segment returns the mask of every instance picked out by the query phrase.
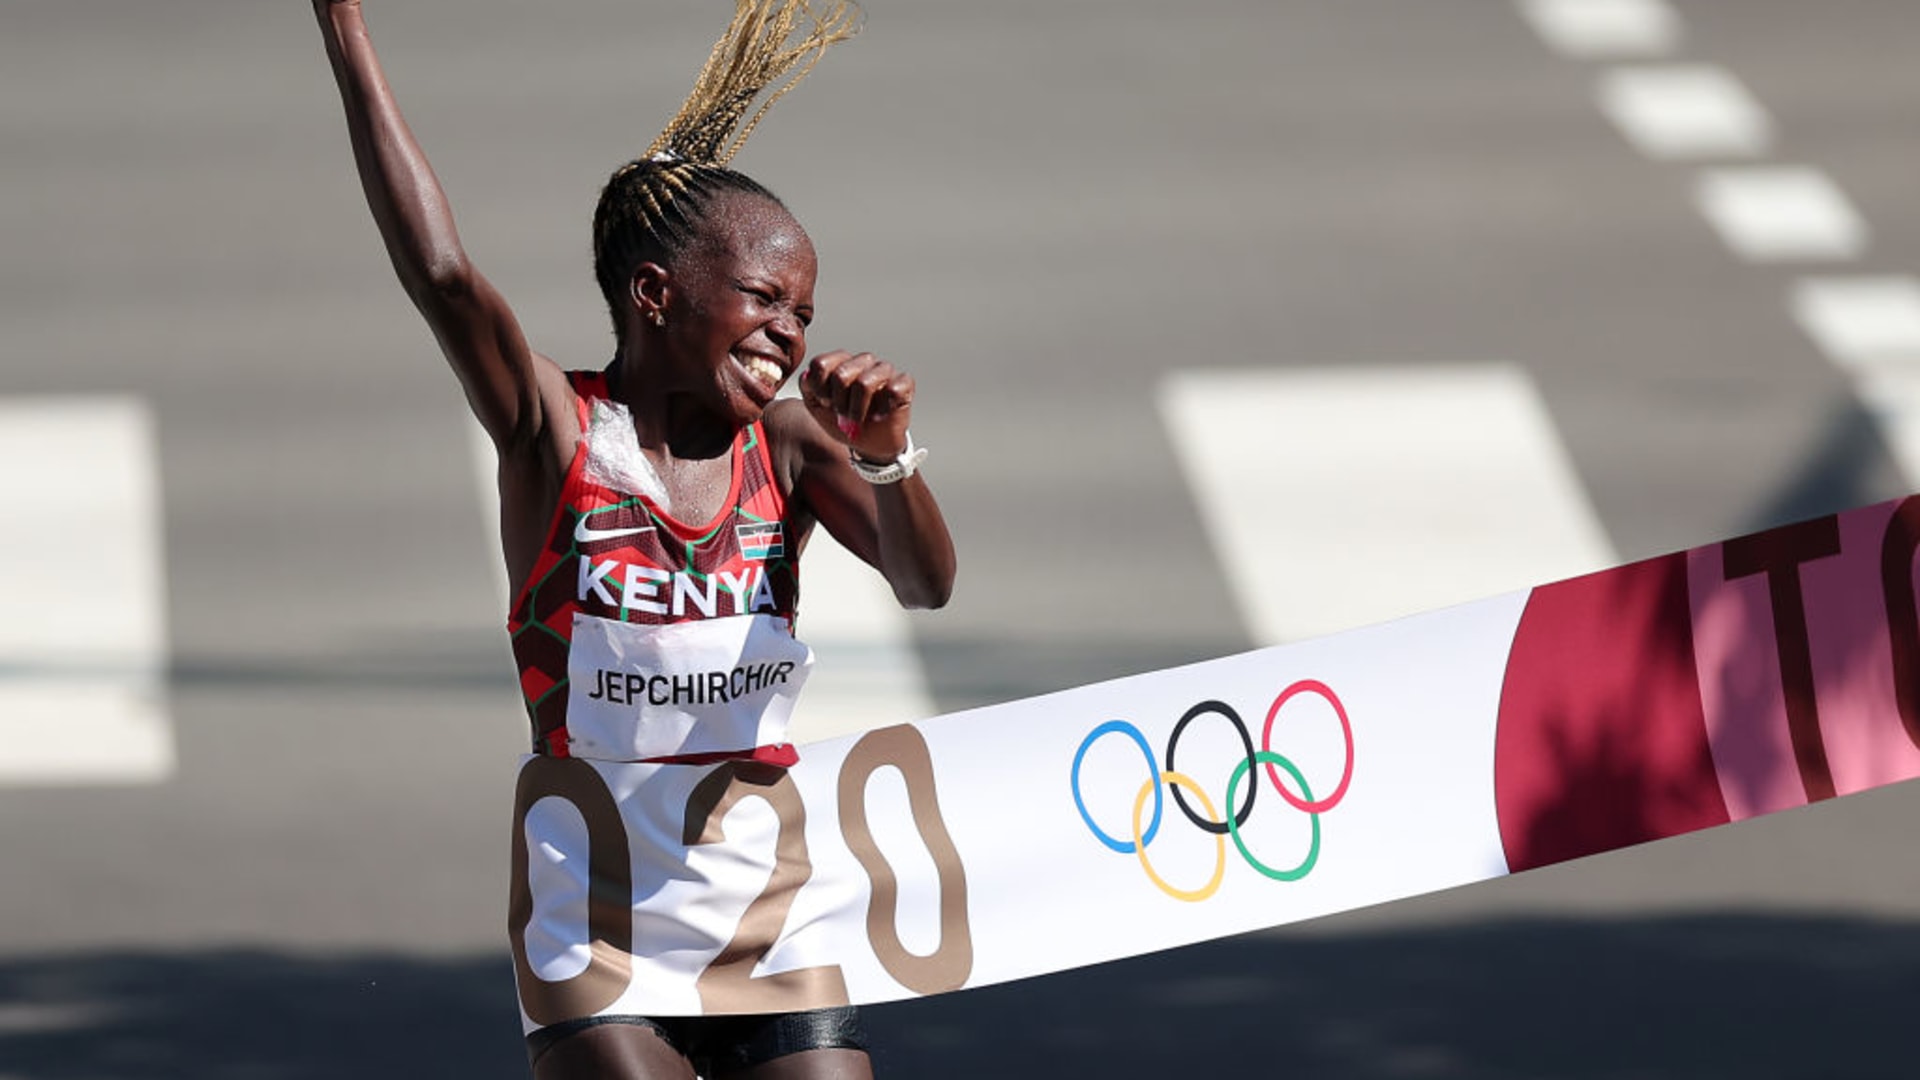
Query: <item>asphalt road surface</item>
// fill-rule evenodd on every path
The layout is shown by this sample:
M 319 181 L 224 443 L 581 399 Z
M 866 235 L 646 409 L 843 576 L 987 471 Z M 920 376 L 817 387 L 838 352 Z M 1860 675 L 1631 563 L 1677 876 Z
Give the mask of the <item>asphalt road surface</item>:
M 1899 368 L 1905 275 L 1920 273 L 1920 8 L 1897 0 L 1689 0 L 1619 9 L 1586 28 L 1501 0 L 871 0 L 868 28 L 776 109 L 737 164 L 779 191 L 814 235 L 823 263 L 814 346 L 873 349 L 920 377 L 916 429 L 963 558 L 956 601 L 910 622 L 910 653 L 943 711 L 1233 652 L 1263 640 L 1257 607 L 1219 547 L 1164 402 L 1181 371 L 1517 371 L 1531 408 L 1568 464 L 1555 497 L 1591 517 L 1607 558 L 1644 557 L 1920 488 L 1884 388 Z M 0 400 L 30 414 L 54 398 L 133 403 L 157 453 L 151 522 L 115 505 L 105 527 L 15 527 L 13 626 L 68 603 L 116 544 L 163 551 L 154 581 L 113 580 L 100 610 L 137 596 L 162 614 L 165 759 L 145 781 L 52 782 L 24 767 L 0 785 L 0 1076 L 65 1079 L 524 1075 L 503 938 L 508 789 L 522 738 L 461 398 L 389 270 L 362 202 L 309 4 L 292 0 L 7 0 L 0 4 Z M 1920 790 L 1910 785 L 1473 888 L 1096 970 L 871 1010 L 882 1074 L 1682 1077 L 1910 1074 L 1907 1016 L 1920 984 L 1920 867 L 1910 843 Z M 587 223 L 598 185 L 672 114 L 727 10 L 719 0 L 368 0 L 369 18 L 403 105 L 449 191 L 470 252 L 516 306 L 536 346 L 574 367 L 603 364 L 611 343 L 590 271 Z M 1692 134 L 1636 130 L 1618 75 L 1678 65 L 1713 93 L 1651 111 L 1693 117 Z M 112 488 L 101 457 L 57 426 L 0 473 Z M 1846 347 L 1806 313 L 1807 283 L 1867 281 L 1884 301 Z M 1729 164 L 1791 171 L 1759 196 L 1713 203 L 1705 176 Z M 1409 525 L 1377 572 L 1450 574 Z M 14 716 L 0 726 L 22 746 L 52 722 Z M 1426 425 L 1476 427 L 1468 405 Z M 1377 495 L 1354 466 L 1353 508 Z

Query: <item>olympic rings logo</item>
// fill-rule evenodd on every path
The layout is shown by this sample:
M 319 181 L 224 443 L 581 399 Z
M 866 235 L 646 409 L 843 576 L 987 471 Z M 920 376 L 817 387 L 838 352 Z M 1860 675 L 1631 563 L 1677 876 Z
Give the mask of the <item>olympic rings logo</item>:
M 1352 726 L 1340 697 L 1318 680 L 1299 680 L 1280 692 L 1268 710 L 1258 751 L 1247 726 L 1233 707 L 1213 699 L 1192 706 L 1174 726 L 1166 748 L 1166 767 L 1162 769 L 1140 728 L 1124 720 L 1109 720 L 1091 731 L 1080 745 L 1072 764 L 1071 787 L 1076 807 L 1093 836 L 1114 853 L 1136 855 L 1149 879 L 1167 895 L 1188 902 L 1205 901 L 1221 887 L 1227 866 L 1226 843 L 1230 837 L 1246 863 L 1268 879 L 1293 882 L 1307 877 L 1317 863 L 1321 846 L 1320 815 L 1340 804 L 1349 789 L 1355 762 Z M 1340 722 L 1345 746 L 1344 764 L 1340 780 L 1330 795 L 1315 800 L 1304 774 L 1290 761 L 1270 748 L 1274 726 L 1285 704 L 1301 693 L 1316 695 L 1331 705 Z M 1147 762 L 1149 775 L 1133 801 L 1130 840 L 1108 835 L 1093 819 L 1081 793 L 1081 770 L 1088 751 L 1099 739 L 1112 734 L 1124 735 L 1137 745 Z M 1307 854 L 1296 866 L 1282 870 L 1268 865 L 1251 852 L 1240 832 L 1253 812 L 1259 782 L 1246 783 L 1244 801 L 1236 798 L 1250 772 L 1263 765 L 1268 780 L 1286 803 L 1310 816 L 1311 838 Z M 1205 715 L 1220 715 L 1233 725 L 1245 749 L 1245 758 L 1234 767 L 1227 781 L 1224 806 L 1238 810 L 1223 816 L 1197 780 L 1175 768 L 1176 750 L 1182 735 L 1194 720 Z M 1163 786 L 1172 790 L 1174 804 L 1192 824 L 1215 837 L 1215 867 L 1209 880 L 1198 888 L 1184 890 L 1168 882 L 1156 870 L 1146 852 L 1161 827 L 1164 805 Z M 1198 800 L 1205 815 L 1195 811 L 1183 795 L 1183 787 Z M 1284 770 L 1298 786 L 1299 795 L 1282 782 L 1278 770 Z M 1150 820 L 1145 811 L 1150 796 L 1153 806 Z

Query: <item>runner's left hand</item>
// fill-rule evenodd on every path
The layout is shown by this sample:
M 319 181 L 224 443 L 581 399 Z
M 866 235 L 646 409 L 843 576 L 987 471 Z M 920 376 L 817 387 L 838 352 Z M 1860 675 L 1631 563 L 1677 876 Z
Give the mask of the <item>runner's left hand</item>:
M 913 377 L 871 354 L 834 351 L 815 357 L 806 367 L 800 380 L 801 398 L 813 419 L 864 459 L 877 463 L 893 461 L 905 448 L 915 386 Z

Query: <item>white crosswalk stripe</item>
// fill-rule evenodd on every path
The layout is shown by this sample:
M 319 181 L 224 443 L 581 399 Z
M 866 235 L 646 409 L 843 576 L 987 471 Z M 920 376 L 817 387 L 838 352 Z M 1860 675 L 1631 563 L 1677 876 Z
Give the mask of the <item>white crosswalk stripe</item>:
M 1877 370 L 1855 376 L 1855 391 L 1862 403 L 1874 418 L 1908 488 L 1920 492 L 1920 366 Z
M 1796 284 L 1790 306 L 1801 326 L 1834 363 L 1851 372 L 1900 366 L 1920 366 L 1920 279 L 1901 275 L 1812 278 Z
M 1163 382 L 1160 405 L 1178 457 L 1251 632 L 1261 644 L 1303 639 L 1604 568 L 1617 561 L 1534 387 L 1524 371 L 1508 364 L 1451 367 L 1182 371 Z
M 1676 12 L 1663 0 L 1520 0 L 1520 10 L 1547 44 L 1559 52 L 1574 59 L 1597 59 L 1662 56 L 1676 49 L 1682 36 L 1682 24 Z
M 1616 68 L 1602 76 L 1597 92 L 1598 106 L 1643 154 L 1658 160 L 1702 160 L 1749 157 L 1767 152 L 1773 141 L 1773 125 L 1769 115 L 1740 80 L 1723 69 L 1708 64 Z
M 1782 166 L 1707 169 L 1698 179 L 1695 199 L 1701 211 L 1731 250 L 1746 260 L 1761 263 L 1853 259 L 1863 254 L 1868 244 L 1869 228 L 1850 200 L 1824 172 L 1814 168 Z
M 0 398 L 0 607 L 0 786 L 152 783 L 168 779 L 175 767 L 174 741 L 163 686 L 167 659 L 161 519 L 154 424 L 144 402 L 126 398 Z
M 1907 275 L 1806 279 L 1796 284 L 1790 304 L 1797 321 L 1827 357 L 1853 380 L 1860 401 L 1874 417 L 1909 488 L 1920 491 L 1920 280 Z

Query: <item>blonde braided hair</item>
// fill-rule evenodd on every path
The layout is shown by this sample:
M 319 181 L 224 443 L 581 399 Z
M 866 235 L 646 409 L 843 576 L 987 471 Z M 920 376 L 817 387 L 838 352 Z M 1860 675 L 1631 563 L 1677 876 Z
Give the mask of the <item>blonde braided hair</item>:
M 736 0 L 736 13 L 725 33 L 717 40 L 685 104 L 648 149 L 647 158 L 667 154 L 703 164 L 726 166 L 773 104 L 802 80 L 831 45 L 847 40 L 859 31 L 860 8 L 847 0 L 837 0 L 821 11 L 805 0 Z M 790 72 L 792 77 L 772 91 L 744 125 L 740 123 L 755 98 Z
M 769 109 L 809 73 L 827 48 L 859 32 L 860 7 L 848 0 L 736 0 L 734 18 L 713 47 L 685 103 L 643 155 L 618 169 L 604 188 L 594 218 L 595 273 L 613 315 L 616 335 L 624 333 L 620 313 L 627 304 L 628 281 L 641 262 L 667 263 L 694 239 L 712 198 L 723 192 L 743 192 L 779 202 L 772 192 L 727 166 Z

